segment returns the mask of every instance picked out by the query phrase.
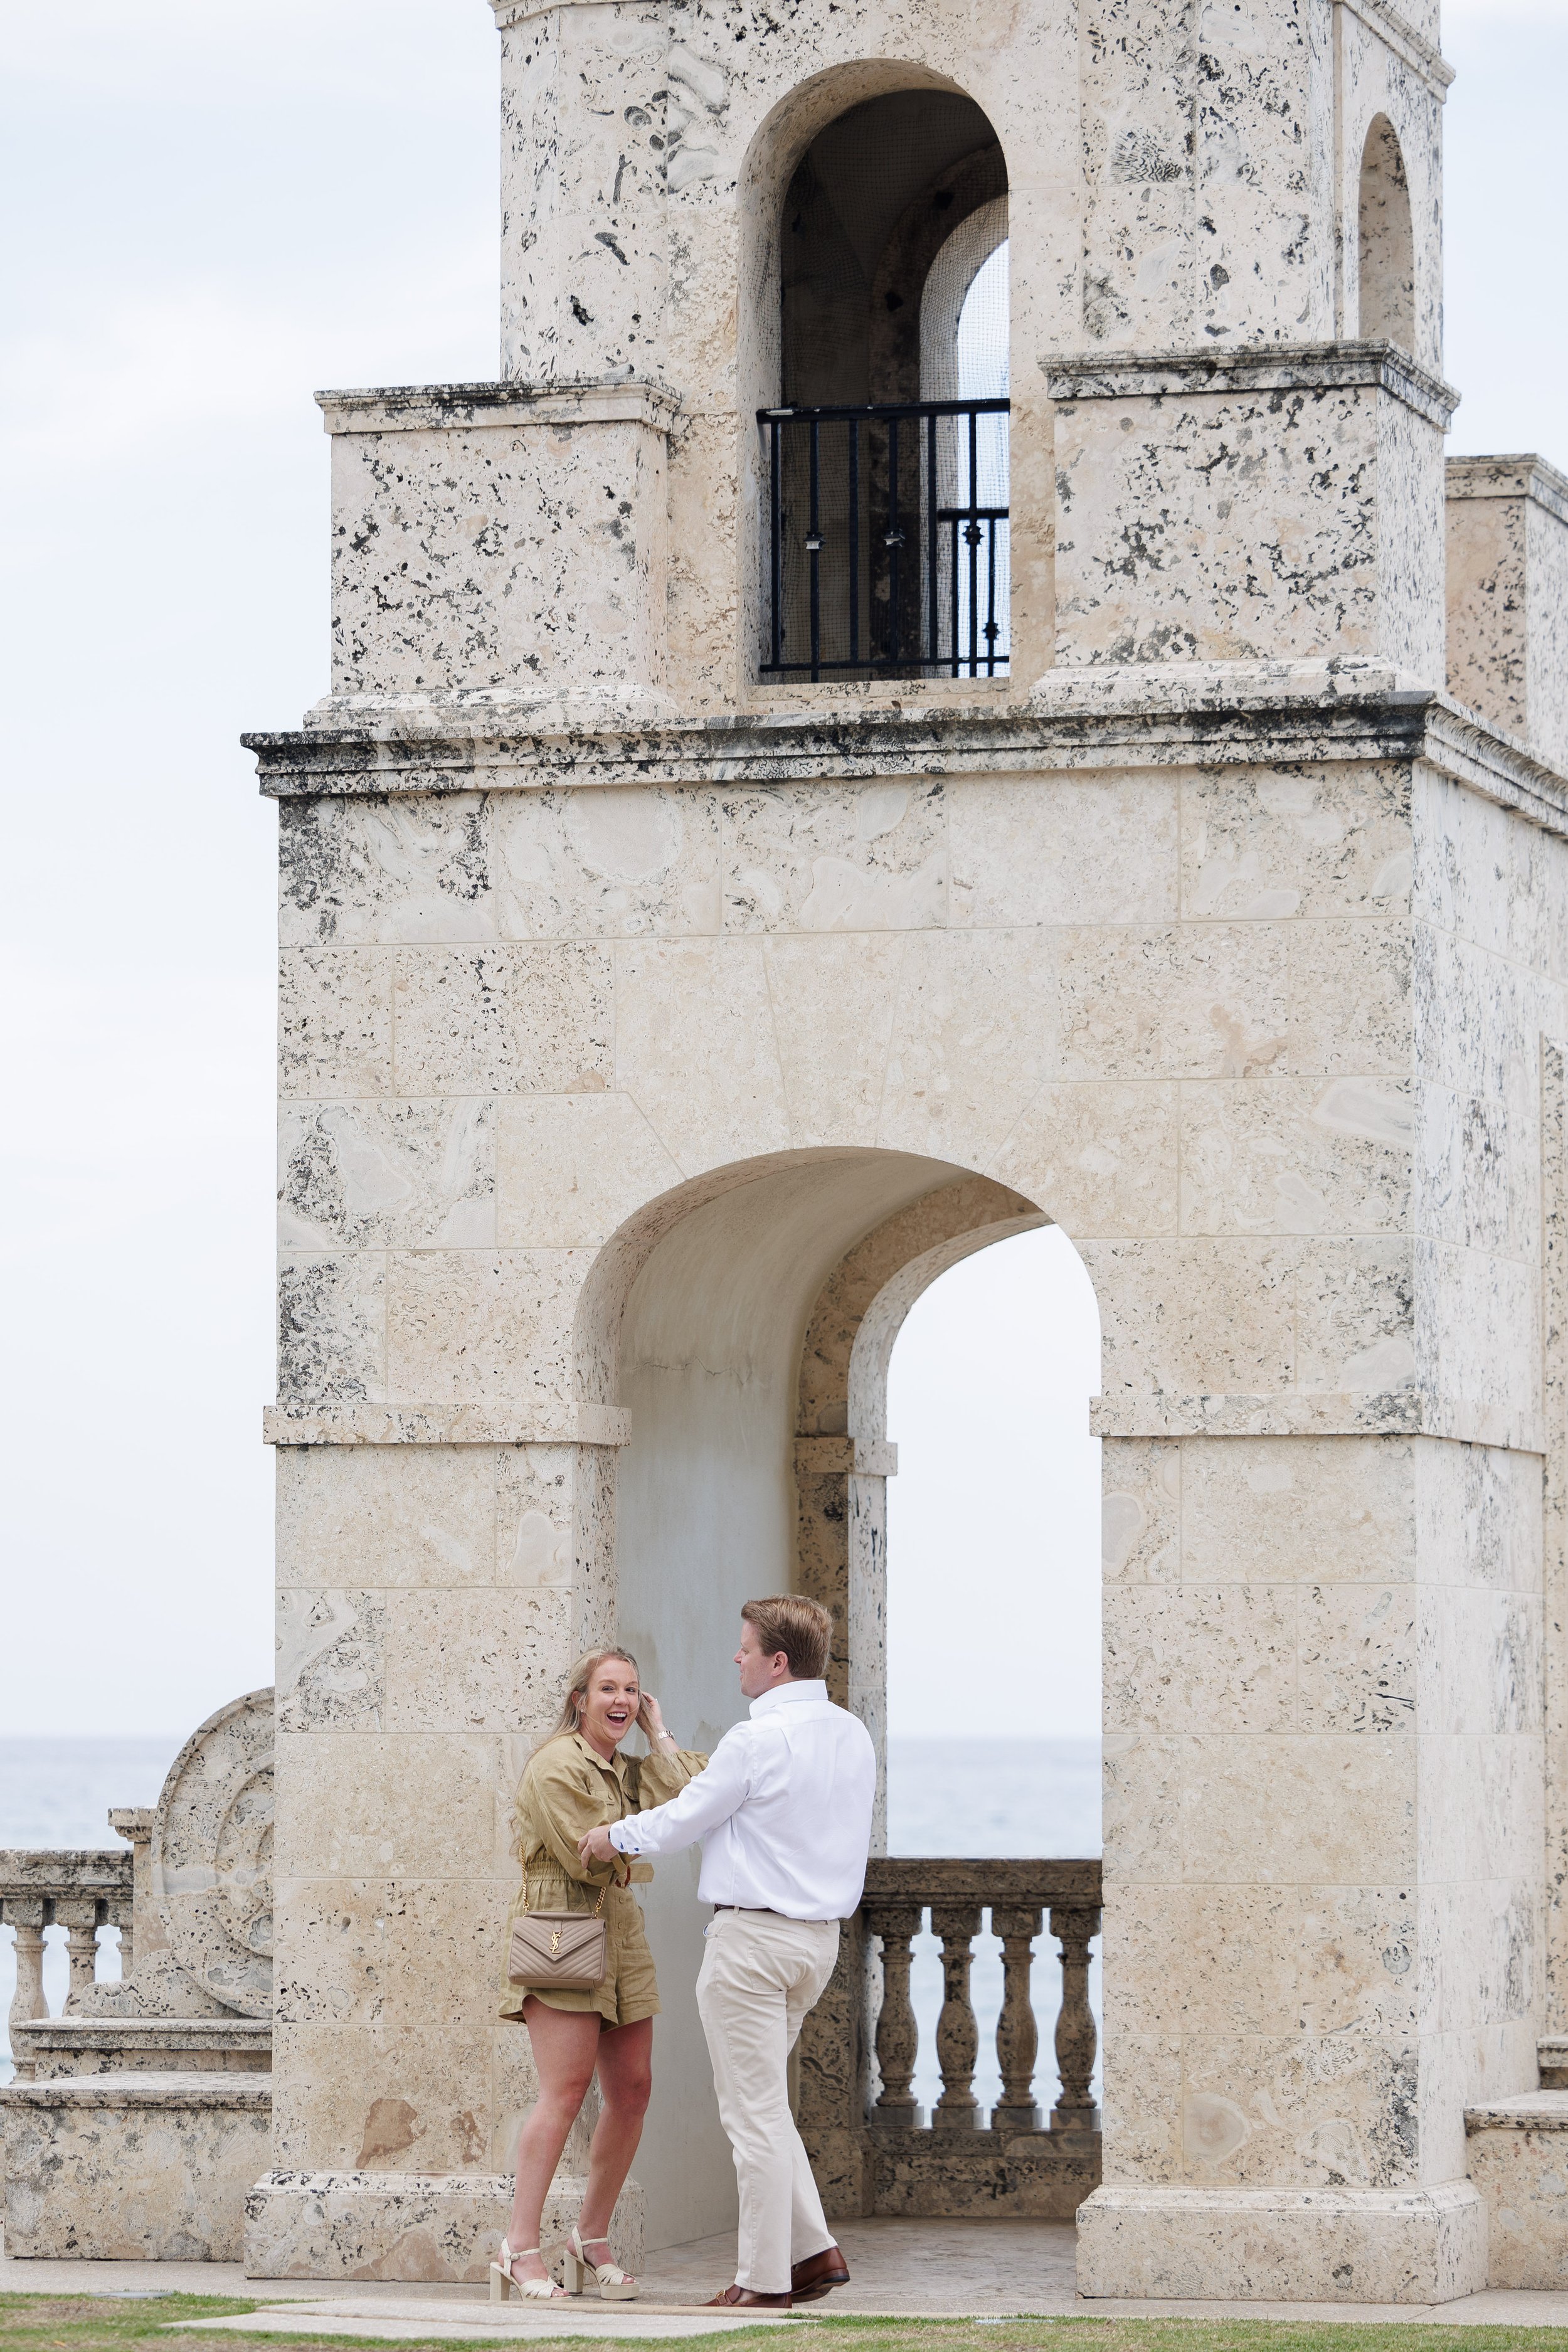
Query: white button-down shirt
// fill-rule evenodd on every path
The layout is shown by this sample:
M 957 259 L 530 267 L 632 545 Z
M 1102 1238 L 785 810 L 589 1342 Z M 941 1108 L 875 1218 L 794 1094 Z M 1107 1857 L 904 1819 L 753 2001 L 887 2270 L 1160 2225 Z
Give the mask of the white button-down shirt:
M 713 1905 L 772 1910 L 797 1919 L 831 1920 L 849 1918 L 861 1900 L 877 1782 L 874 1746 L 863 1724 L 827 1699 L 825 1681 L 783 1682 L 751 1703 L 750 1718 L 724 1734 L 704 1770 L 670 1801 L 613 1823 L 611 1843 L 627 1856 L 655 1856 L 683 1850 L 700 1839 L 704 1843 L 699 1898 Z

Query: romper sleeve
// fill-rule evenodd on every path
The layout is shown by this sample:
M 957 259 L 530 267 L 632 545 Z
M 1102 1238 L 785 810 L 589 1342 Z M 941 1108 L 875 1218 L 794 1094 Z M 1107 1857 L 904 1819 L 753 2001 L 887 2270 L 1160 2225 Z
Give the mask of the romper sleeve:
M 552 1858 L 571 1879 L 597 1887 L 610 1883 L 616 1874 L 613 1867 L 584 1864 L 578 1851 L 578 1839 L 615 1816 L 607 1816 L 602 1783 L 584 1770 L 566 1741 L 562 1740 L 541 1751 L 531 1761 L 525 1775 L 524 1789 L 541 1839 Z
M 653 1752 L 643 1758 L 632 1759 L 636 1776 L 635 1790 L 637 1811 L 647 1811 L 668 1801 L 706 1769 L 710 1758 L 703 1752 L 680 1750 L 671 1757 Z

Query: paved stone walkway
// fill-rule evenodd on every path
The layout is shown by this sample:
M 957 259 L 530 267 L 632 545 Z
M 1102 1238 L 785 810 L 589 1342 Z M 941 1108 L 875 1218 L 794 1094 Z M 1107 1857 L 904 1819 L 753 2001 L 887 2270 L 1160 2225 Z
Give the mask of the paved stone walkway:
M 490 2305 L 482 2287 L 416 2284 L 247 2280 L 237 2264 L 15 2262 L 0 2256 L 0 2292 L 143 2295 L 177 2291 L 256 2297 L 273 2307 L 255 2315 L 198 2325 L 237 2334 L 374 2335 L 389 2341 L 568 2334 L 637 2342 L 722 2332 L 735 2322 L 692 2308 L 733 2276 L 734 2240 L 724 2235 L 660 2251 L 647 2259 L 642 2304 Z M 1568 2293 L 1535 2294 L 1494 2290 L 1440 2306 L 1112 2301 L 1086 2302 L 1076 2295 L 1072 2226 L 1014 2221 L 894 2221 L 844 2222 L 838 2233 L 853 2274 L 851 2285 L 807 2309 L 812 2315 L 984 2317 L 1015 2314 L 1272 2318 L 1568 2327 Z

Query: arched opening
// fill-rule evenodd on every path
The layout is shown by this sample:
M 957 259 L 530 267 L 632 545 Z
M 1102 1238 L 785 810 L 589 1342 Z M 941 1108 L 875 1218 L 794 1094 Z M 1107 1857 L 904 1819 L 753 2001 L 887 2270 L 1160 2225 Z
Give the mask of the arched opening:
M 1399 140 L 1387 116 L 1379 113 L 1370 125 L 1363 149 L 1359 192 L 1359 333 L 1363 340 L 1390 341 L 1414 352 L 1415 333 L 1414 239 L 1409 189 Z
M 763 675 L 784 677 L 997 677 L 1007 668 L 1005 268 L 992 273 L 983 310 L 994 347 L 980 364 L 1001 387 L 976 392 L 961 384 L 961 322 L 971 284 L 1006 237 L 1006 164 L 991 122 L 973 100 L 950 87 L 883 90 L 830 119 L 803 148 L 783 193 L 777 244 L 780 367 L 773 405 L 763 411 L 768 528 Z
M 951 1265 L 995 1240 L 1047 1223 L 1037 1205 L 1002 1185 L 939 1160 L 895 1151 L 838 1150 L 783 1153 L 714 1172 L 652 1202 L 605 1244 L 586 1287 L 576 1331 L 582 1412 L 630 1410 L 630 1441 L 616 1449 L 613 1488 L 582 1497 L 575 1541 L 591 1601 L 581 1630 L 590 1638 L 612 1620 L 636 1653 L 682 1740 L 710 1747 L 741 1711 L 729 1650 L 739 1604 L 752 1592 L 795 1588 L 831 1606 L 838 1627 L 829 1685 L 883 1740 L 888 1364 L 912 1303 Z M 662 2158 L 647 2180 L 649 2244 L 679 2243 L 731 2225 L 734 2175 L 709 2093 L 704 2044 L 691 1994 L 702 1948 L 695 1857 L 659 1873 L 647 1902 L 665 2001 L 650 2136 Z M 810 2029 L 835 2053 L 860 2032 L 859 1953 L 847 1950 L 843 1985 L 825 2000 Z M 842 2061 L 821 2063 L 807 2052 L 807 2070 L 843 2078 Z M 847 2139 L 863 2126 L 864 2110 L 843 2127 Z
M 900 1453 L 888 1506 L 889 1853 L 898 1855 L 1098 1857 L 1100 1839 L 1100 1444 L 1089 1433 L 1088 1399 L 1100 1390 L 1100 1318 L 1089 1276 L 1063 1231 L 1050 1226 L 1016 1235 L 950 1269 L 912 1307 L 893 1353 L 889 1380 L 889 1429 Z M 975 1941 L 971 1994 L 979 2039 L 973 2090 L 983 2113 L 992 2112 L 1004 2089 L 995 2047 L 1004 1992 L 1002 1948 L 993 1924 Z M 916 1941 L 910 1989 L 921 2039 L 912 2088 L 921 2109 L 933 2109 L 942 2091 L 935 2037 L 944 1983 L 936 1937 L 928 1930 Z M 1060 1968 L 1050 1937 L 1036 1941 L 1030 1987 L 1041 2048 L 1049 2048 L 1060 2000 Z

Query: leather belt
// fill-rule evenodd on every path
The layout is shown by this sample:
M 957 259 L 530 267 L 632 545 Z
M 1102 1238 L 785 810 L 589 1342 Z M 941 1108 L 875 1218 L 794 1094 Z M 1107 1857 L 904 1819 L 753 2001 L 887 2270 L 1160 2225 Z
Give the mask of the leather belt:
M 734 1904 L 716 1904 L 712 1906 L 715 1911 L 736 1911 L 760 1914 L 765 1916 L 784 1916 L 772 1906 L 742 1906 Z

